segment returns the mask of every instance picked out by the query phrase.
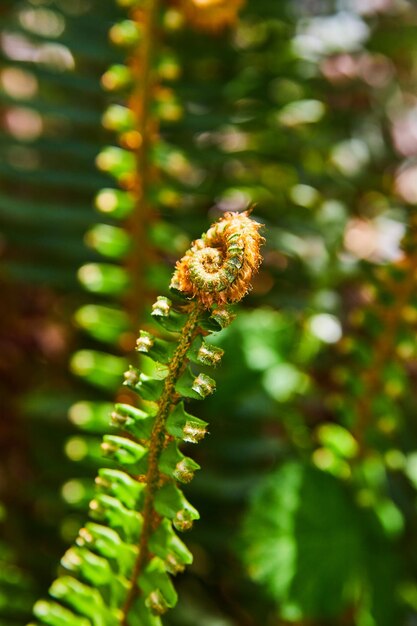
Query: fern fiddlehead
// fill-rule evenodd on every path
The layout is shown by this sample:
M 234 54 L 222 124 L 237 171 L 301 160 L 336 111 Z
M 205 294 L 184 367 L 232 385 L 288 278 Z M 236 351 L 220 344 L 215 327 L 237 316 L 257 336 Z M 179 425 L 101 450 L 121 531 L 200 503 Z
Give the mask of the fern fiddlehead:
M 224 305 L 229 302 L 237 302 L 245 295 L 249 287 L 252 274 L 256 271 L 260 260 L 259 249 L 262 238 L 259 234 L 257 224 L 245 213 L 228 213 L 213 226 L 209 230 L 201 239 L 196 240 L 190 249 L 178 263 L 171 285 L 172 288 L 197 300 L 207 307 L 216 304 Z
M 260 225 L 246 214 L 228 213 L 194 243 L 178 264 L 171 283 L 171 289 L 182 297 L 176 305 L 164 297 L 159 297 L 153 307 L 152 316 L 165 331 L 164 338 L 142 331 L 137 342 L 137 350 L 150 358 L 150 376 L 132 367 L 126 374 L 126 385 L 141 397 L 141 408 L 118 403 L 112 415 L 113 423 L 123 429 L 122 435 L 106 435 L 102 446 L 103 452 L 117 463 L 118 469 L 101 469 L 96 480 L 97 494 L 90 506 L 91 521 L 81 530 L 74 546 L 64 556 L 62 563 L 67 572 L 53 583 L 50 592 L 55 601 L 39 601 L 34 610 L 39 624 L 66 626 L 117 626 L 156 626 L 161 623 L 159 616 L 176 604 L 177 597 L 169 576 L 182 570 L 193 558 L 175 532 L 189 529 L 199 513 L 185 498 L 177 484 L 190 482 L 198 465 L 179 450 L 180 441 L 197 442 L 206 434 L 206 423 L 185 412 L 184 398 L 203 399 L 215 390 L 215 382 L 205 373 L 196 374 L 188 365 L 217 365 L 223 352 L 204 340 L 205 336 L 226 326 L 232 320 L 226 306 L 241 299 L 248 291 L 252 277 L 260 262 L 260 247 L 263 239 L 259 232 Z
M 218 31 L 235 23 L 239 11 L 244 4 L 245 0 L 180 0 L 180 7 L 188 21 L 196 28 L 203 31 Z

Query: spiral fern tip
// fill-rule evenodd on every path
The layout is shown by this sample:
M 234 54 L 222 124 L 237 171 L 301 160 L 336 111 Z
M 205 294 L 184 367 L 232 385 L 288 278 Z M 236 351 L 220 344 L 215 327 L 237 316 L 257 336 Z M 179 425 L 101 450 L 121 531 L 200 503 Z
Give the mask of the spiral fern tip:
M 251 288 L 252 277 L 259 268 L 262 258 L 260 252 L 260 248 L 264 240 L 259 231 L 262 225 L 252 219 L 249 215 L 250 211 L 240 213 L 228 212 L 212 226 L 201 238 L 194 241 L 191 247 L 177 263 L 170 287 L 190 299 L 194 299 L 207 309 L 215 305 L 224 305 L 241 300 Z

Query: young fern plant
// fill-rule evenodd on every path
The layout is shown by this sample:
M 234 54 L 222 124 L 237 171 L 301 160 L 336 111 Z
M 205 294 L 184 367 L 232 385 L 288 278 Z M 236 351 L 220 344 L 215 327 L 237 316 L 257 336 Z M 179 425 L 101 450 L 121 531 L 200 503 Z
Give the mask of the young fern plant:
M 171 289 L 176 295 L 175 305 L 167 297 L 158 297 L 151 315 L 163 330 L 163 337 L 142 331 L 137 341 L 137 349 L 152 359 L 153 372 L 150 377 L 132 366 L 126 374 L 125 384 L 140 396 L 141 408 L 126 404 L 117 404 L 111 418 L 124 432 L 120 435 L 104 435 L 103 452 L 114 460 L 118 467 L 101 469 L 96 480 L 97 493 L 90 505 L 90 521 L 81 529 L 75 542 L 62 559 L 63 573 L 50 587 L 51 600 L 39 601 L 34 608 L 37 624 L 52 626 L 157 626 L 161 624 L 160 615 L 176 604 L 177 598 L 170 576 L 183 570 L 192 560 L 192 555 L 174 531 L 186 531 L 199 516 L 197 511 L 185 498 L 178 484 L 190 482 L 198 465 L 178 448 L 182 441 L 197 443 L 206 433 L 207 423 L 185 412 L 184 400 L 204 398 L 215 390 L 215 382 L 205 373 L 195 374 L 189 364 L 214 366 L 220 361 L 223 351 L 205 341 L 205 337 L 227 325 L 232 317 L 227 305 L 241 299 L 250 288 L 251 279 L 260 262 L 260 246 L 263 240 L 259 232 L 260 225 L 246 213 L 227 213 L 198 240 L 178 263 L 171 282 Z

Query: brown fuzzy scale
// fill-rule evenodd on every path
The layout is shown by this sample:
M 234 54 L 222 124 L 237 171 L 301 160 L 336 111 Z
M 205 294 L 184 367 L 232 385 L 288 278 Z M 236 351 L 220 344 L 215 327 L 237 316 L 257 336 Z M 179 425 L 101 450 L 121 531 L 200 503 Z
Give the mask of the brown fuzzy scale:
M 180 6 L 188 22 L 197 29 L 208 32 L 215 32 L 220 31 L 227 27 L 235 25 L 240 8 L 244 5 L 244 0 L 180 0 Z
M 251 281 L 261 262 L 260 247 L 265 239 L 258 233 L 261 225 L 250 218 L 248 212 L 241 213 L 228 213 L 212 226 L 202 238 L 195 241 L 183 257 L 177 262 L 176 269 L 171 284 L 172 288 L 182 293 L 188 298 L 197 300 L 208 309 L 214 304 L 223 305 L 241 300 L 251 287 Z

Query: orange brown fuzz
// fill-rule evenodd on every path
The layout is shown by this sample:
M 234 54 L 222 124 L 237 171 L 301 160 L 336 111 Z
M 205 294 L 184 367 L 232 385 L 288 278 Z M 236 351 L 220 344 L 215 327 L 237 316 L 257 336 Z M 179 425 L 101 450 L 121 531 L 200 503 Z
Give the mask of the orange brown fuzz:
M 202 31 L 213 32 L 220 31 L 229 26 L 233 26 L 237 22 L 238 13 L 246 0 L 180 0 L 180 7 L 188 22 L 197 29 Z
M 261 262 L 260 247 L 264 240 L 259 231 L 261 225 L 250 218 L 248 212 L 242 213 L 228 213 L 211 227 L 203 237 L 195 241 L 183 257 L 177 262 L 176 269 L 170 287 L 191 299 L 195 299 L 205 307 L 210 308 L 214 304 L 223 305 L 241 300 L 250 289 L 252 276 L 257 270 Z

